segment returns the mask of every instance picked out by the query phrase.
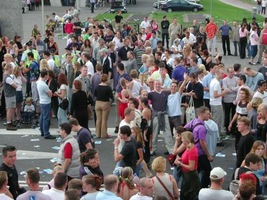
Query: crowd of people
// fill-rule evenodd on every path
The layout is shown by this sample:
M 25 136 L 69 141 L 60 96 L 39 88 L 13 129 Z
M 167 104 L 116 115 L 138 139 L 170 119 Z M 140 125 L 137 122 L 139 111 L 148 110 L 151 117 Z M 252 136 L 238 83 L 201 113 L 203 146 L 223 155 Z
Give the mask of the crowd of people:
M 140 25 L 140 33 L 125 24 L 122 16 L 119 11 L 114 18 L 114 26 L 106 20 L 102 22 L 90 18 L 83 24 L 77 16 L 65 20 L 64 29 L 67 35 L 67 41 L 65 52 L 61 52 L 55 39 L 54 29 L 58 28 L 61 19 L 54 12 L 51 18 L 47 16 L 47 28 L 44 41 L 37 25 L 33 26 L 31 39 L 23 46 L 20 36 L 15 36 L 14 40 L 9 40 L 5 35 L 0 42 L 0 80 L 2 84 L 1 115 L 6 117 L 6 129 L 15 131 L 24 123 L 32 123 L 34 118 L 38 118 L 35 125 L 40 127 L 40 135 L 46 139 L 56 139 L 50 132 L 51 117 L 56 117 L 58 130 L 62 139 L 58 155 L 59 161 L 54 170 L 54 177 L 42 193 L 39 190 L 40 175 L 37 169 L 32 168 L 27 171 L 26 180 L 30 190 L 26 192 L 18 183 L 18 174 L 15 167 L 16 157 L 16 147 L 9 146 L 3 148 L 3 163 L 0 168 L 7 173 L 0 172 L 0 190 L 3 194 L 15 199 L 57 199 L 132 199 L 179 199 L 183 200 L 206 199 L 233 199 L 234 195 L 230 192 L 222 189 L 226 172 L 220 167 L 212 168 L 211 163 L 214 158 L 217 146 L 224 146 L 223 139 L 226 135 L 233 135 L 235 139 L 237 179 L 240 179 L 237 199 L 260 199 L 263 194 L 266 180 L 266 166 L 267 90 L 267 20 L 260 26 L 254 17 L 250 23 L 245 18 L 239 26 L 236 20 L 231 27 L 226 20 L 219 28 L 212 18 L 206 20 L 206 24 L 201 27 L 195 19 L 191 27 L 182 28 L 177 19 L 173 18 L 171 23 L 165 15 L 159 25 L 155 20 L 149 21 L 146 16 Z M 114 125 L 117 136 L 114 142 L 114 175 L 104 175 L 100 167 L 99 157 L 102 152 L 94 149 L 94 138 L 89 129 L 95 126 L 96 138 L 111 138 L 108 127 L 109 115 L 113 103 L 115 105 L 116 117 Z M 151 161 L 150 157 L 158 154 L 158 137 L 161 132 L 165 140 L 166 156 L 173 157 L 173 175 L 166 173 L 167 159 L 160 156 Z M 247 54 L 250 58 L 249 65 L 263 64 L 257 71 L 251 67 L 243 67 L 237 63 L 232 66 L 224 66 L 223 61 L 224 56 L 238 56 L 244 60 Z M 222 39 L 223 54 L 218 53 L 218 34 Z M 94 119 L 94 123 L 88 125 L 88 119 Z M 104 184 L 104 190 L 100 192 L 100 184 Z M 150 162 L 155 175 L 149 170 Z M 70 132 L 77 132 L 76 139 Z

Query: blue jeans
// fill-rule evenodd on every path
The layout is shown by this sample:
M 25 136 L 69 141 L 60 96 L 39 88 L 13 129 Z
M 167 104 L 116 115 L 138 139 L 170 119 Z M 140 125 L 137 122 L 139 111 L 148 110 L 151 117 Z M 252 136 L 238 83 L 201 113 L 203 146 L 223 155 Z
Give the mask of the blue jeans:
M 42 136 L 46 137 L 50 135 L 49 129 L 50 127 L 50 117 L 51 103 L 47 104 L 40 104 L 41 112 L 39 121 L 41 133 L 41 137 Z

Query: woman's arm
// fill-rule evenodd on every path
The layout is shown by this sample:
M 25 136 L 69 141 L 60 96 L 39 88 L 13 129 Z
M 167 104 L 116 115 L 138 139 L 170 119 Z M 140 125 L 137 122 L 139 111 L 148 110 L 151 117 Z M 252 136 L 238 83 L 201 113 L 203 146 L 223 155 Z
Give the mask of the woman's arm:
M 57 43 L 55 42 L 54 44 L 56 49 L 55 54 L 59 54 L 59 49 Z
M 195 162 L 197 161 L 193 160 L 189 160 L 189 164 L 187 166 L 185 163 L 184 165 L 181 161 L 180 166 L 184 167 L 190 171 L 193 171 L 195 167 Z
M 237 113 L 236 112 L 230 123 L 228 127 L 228 131 L 230 131 L 233 123 L 237 120 L 239 114 Z
M 139 154 L 139 159 L 136 164 L 137 167 L 143 160 L 144 159 L 143 150 L 142 148 L 138 148 L 137 150 L 138 156 Z

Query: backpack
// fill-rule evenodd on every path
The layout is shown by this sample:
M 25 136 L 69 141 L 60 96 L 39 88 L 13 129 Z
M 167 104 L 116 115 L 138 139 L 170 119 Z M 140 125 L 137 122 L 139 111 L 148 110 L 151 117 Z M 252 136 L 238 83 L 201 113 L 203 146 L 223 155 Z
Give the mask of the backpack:
M 262 35 L 262 43 L 260 44 L 267 45 L 267 30 L 263 30 Z
M 239 187 L 239 180 L 237 180 L 237 178 L 239 169 L 238 167 L 235 171 L 234 176 L 234 180 L 231 181 L 229 185 L 229 190 L 235 195 L 237 195 Z
M 193 121 L 192 122 L 191 127 L 187 128 L 187 130 L 193 133 L 193 131 L 197 126 L 202 125 L 204 126 L 204 124 L 199 122 L 200 123 L 196 123 L 194 126 L 193 124 L 195 120 Z M 199 138 L 196 142 L 195 140 L 195 144 L 197 144 L 199 142 Z

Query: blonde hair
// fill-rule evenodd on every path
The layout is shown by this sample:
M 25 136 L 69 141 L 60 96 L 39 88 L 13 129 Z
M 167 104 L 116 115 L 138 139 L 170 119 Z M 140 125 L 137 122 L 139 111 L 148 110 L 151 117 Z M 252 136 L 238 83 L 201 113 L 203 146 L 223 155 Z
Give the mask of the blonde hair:
M 17 67 L 14 67 L 13 72 L 12 72 L 15 77 L 18 77 L 19 75 L 20 70 L 21 70 L 19 66 L 15 66 Z
M 157 173 L 164 172 L 166 169 L 166 159 L 164 157 L 160 156 L 156 158 L 155 158 L 152 163 L 152 170 L 156 172 Z
M 262 104 L 263 101 L 262 98 L 258 97 L 253 97 L 251 101 L 251 104 L 254 109 L 257 109 L 258 108 L 260 104 Z
M 44 70 L 42 69 L 50 70 L 50 68 L 46 59 L 42 59 L 40 62 L 40 71 Z
M 194 137 L 193 133 L 189 131 L 186 131 L 181 133 L 181 138 L 182 136 L 183 140 L 187 142 L 189 147 L 191 147 L 195 142 L 194 141 Z
M 8 53 L 7 52 L 4 56 L 4 58 L 7 58 L 12 59 L 12 55 Z

